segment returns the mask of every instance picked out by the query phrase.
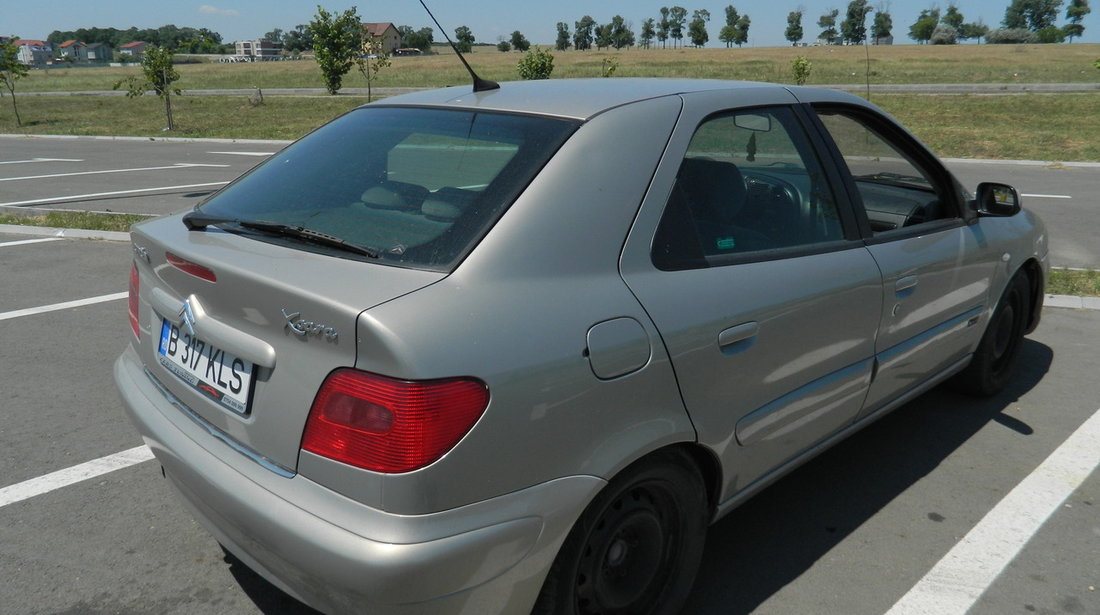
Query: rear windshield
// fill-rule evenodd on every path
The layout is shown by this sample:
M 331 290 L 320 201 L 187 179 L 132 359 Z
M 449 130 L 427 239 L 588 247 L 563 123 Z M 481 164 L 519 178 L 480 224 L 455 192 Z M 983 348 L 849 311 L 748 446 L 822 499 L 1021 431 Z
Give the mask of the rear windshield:
M 470 251 L 577 126 L 574 122 L 550 118 L 493 113 L 381 106 L 361 108 L 340 117 L 282 151 L 199 206 L 204 214 L 301 227 L 379 251 L 379 263 L 449 272 Z M 285 241 L 265 235 L 253 235 L 263 241 Z M 303 249 L 317 249 L 310 244 L 296 243 Z

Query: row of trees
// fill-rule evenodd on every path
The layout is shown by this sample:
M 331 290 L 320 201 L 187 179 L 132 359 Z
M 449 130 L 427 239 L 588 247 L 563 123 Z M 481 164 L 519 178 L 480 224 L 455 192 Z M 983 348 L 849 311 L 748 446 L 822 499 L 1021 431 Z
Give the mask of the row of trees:
M 233 53 L 233 45 L 224 45 L 220 34 L 206 28 L 179 27 L 170 24 L 154 29 L 140 29 L 133 27 L 123 30 L 112 28 L 82 28 L 71 31 L 52 31 L 46 40 L 55 47 L 71 39 L 87 44 L 102 43 L 117 49 L 130 42 L 141 41 L 158 47 L 175 50 L 182 53 Z

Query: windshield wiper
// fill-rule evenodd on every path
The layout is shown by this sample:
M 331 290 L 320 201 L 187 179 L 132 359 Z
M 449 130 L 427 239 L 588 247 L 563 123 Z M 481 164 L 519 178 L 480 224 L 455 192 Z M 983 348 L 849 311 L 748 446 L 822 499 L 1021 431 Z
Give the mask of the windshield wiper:
M 361 246 L 331 235 L 303 227 L 259 220 L 244 220 L 228 217 L 203 214 L 197 210 L 184 215 L 183 221 L 189 230 L 201 230 L 212 225 L 227 224 L 250 230 L 273 235 L 298 239 L 329 247 L 335 248 L 376 259 L 380 257 L 380 251 L 374 247 Z

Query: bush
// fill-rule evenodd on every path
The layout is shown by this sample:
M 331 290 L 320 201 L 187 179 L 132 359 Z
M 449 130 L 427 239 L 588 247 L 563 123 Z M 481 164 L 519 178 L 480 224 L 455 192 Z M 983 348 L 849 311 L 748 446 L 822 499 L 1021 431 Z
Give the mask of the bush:
M 810 75 L 812 67 L 811 61 L 805 56 L 800 55 L 793 59 L 791 63 L 792 74 L 796 85 L 801 86 L 805 85 Z
M 940 24 L 935 29 L 929 42 L 934 45 L 952 45 L 957 43 L 958 31 L 952 26 L 944 24 Z
M 1066 36 L 1063 30 L 1057 27 L 1052 26 L 1039 30 L 1036 34 L 1037 42 L 1042 43 L 1061 43 L 1065 41 Z
M 1035 34 L 1029 30 L 1022 28 L 1013 29 L 1007 28 L 1002 28 L 989 31 L 986 35 L 986 42 L 990 44 L 1020 44 L 1037 42 L 1037 38 Z
M 506 41 L 500 41 L 497 46 L 498 51 L 507 53 L 511 51 L 511 44 Z
M 548 79 L 553 71 L 553 54 L 540 48 L 536 47 L 525 54 L 523 58 L 519 61 L 517 68 L 519 73 L 522 78 L 527 80 Z

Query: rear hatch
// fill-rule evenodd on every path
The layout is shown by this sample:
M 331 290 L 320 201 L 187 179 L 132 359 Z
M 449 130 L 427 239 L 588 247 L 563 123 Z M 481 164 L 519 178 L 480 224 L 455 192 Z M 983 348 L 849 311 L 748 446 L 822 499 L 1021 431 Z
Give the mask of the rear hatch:
M 577 126 L 577 121 L 460 109 L 410 108 L 384 105 L 361 108 L 336 119 L 276 155 L 183 216 L 171 216 L 137 225 L 132 235 L 137 257 L 139 352 L 150 373 L 186 413 L 262 461 L 293 473 L 311 405 L 326 376 L 336 368 L 356 366 L 356 320 L 361 312 L 444 278 L 465 258 Z
M 441 273 L 376 265 L 265 242 L 219 230 L 189 231 L 177 216 L 147 223 L 135 228 L 131 238 L 139 254 L 140 296 L 138 351 L 146 368 L 166 392 L 197 417 L 260 457 L 289 472 L 295 469 L 304 425 L 313 399 L 325 377 L 334 369 L 356 364 L 355 322 L 360 311 L 428 285 L 446 275 Z

